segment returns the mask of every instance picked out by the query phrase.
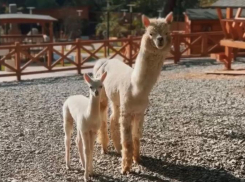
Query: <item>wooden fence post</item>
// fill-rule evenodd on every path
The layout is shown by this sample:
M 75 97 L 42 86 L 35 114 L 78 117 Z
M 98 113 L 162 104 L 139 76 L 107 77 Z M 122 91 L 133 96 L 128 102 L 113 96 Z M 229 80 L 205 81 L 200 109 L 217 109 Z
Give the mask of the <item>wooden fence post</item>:
M 65 55 L 65 46 L 63 44 L 61 47 L 61 51 L 62 55 Z M 61 64 L 64 68 L 64 59 L 62 59 Z
M 15 43 L 15 47 L 16 53 L 15 54 L 16 68 L 17 80 L 20 81 L 21 81 L 21 67 L 20 60 L 21 62 L 20 57 L 20 50 L 21 52 L 20 47 L 20 43 L 18 42 Z
M 226 58 L 225 67 L 227 70 L 231 70 L 231 65 L 232 57 L 231 53 L 232 55 L 232 48 L 228 47 L 225 47 L 225 52 Z
M 104 40 L 104 56 L 106 59 L 107 55 L 107 51 L 108 41 L 106 40 Z
M 207 56 L 208 52 L 208 45 L 207 36 L 204 32 L 204 34 L 200 36 L 202 36 L 202 47 L 201 52 L 202 50 L 201 55 L 203 56 Z
M 129 66 L 132 67 L 133 61 L 133 39 L 131 38 L 134 38 L 130 35 L 129 37 L 128 35 L 129 47 L 128 45 L 129 49 L 128 47 L 129 61 Z
M 52 67 L 51 69 L 53 58 L 53 49 L 52 45 L 48 45 L 48 57 L 47 66 L 49 71 L 51 71 Z
M 80 43 L 81 43 L 79 39 L 76 39 L 77 52 L 76 56 L 76 60 L 77 64 L 78 74 L 81 74 L 81 52 Z
M 174 45 L 174 63 L 177 64 L 180 60 L 181 55 L 180 50 L 180 35 L 181 34 L 178 33 L 174 34 L 175 37 L 173 45 Z

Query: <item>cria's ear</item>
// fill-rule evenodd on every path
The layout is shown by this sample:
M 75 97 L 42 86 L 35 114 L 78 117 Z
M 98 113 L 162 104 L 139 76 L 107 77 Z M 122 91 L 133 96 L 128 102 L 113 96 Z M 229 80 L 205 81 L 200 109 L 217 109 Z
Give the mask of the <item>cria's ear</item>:
M 148 17 L 144 15 L 142 15 L 142 22 L 146 29 L 150 24 L 150 22 Z
M 84 76 L 84 80 L 88 83 L 91 83 L 91 77 L 87 74 L 85 72 Z
M 107 71 L 106 73 L 105 71 L 101 77 L 101 81 L 102 83 L 105 79 L 107 75 Z
M 171 24 L 173 20 L 173 12 L 170 12 L 165 18 L 166 23 Z

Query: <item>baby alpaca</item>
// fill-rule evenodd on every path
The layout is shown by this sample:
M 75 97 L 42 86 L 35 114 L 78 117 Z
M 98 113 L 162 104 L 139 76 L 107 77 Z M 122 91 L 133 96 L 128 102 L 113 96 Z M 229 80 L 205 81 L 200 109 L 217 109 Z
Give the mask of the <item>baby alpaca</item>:
M 100 109 L 100 94 L 103 86 L 103 82 L 106 77 L 107 73 L 105 72 L 100 79 L 93 79 L 86 74 L 84 74 L 84 79 L 88 85 L 90 89 L 90 94 L 89 98 L 82 95 L 78 95 L 70 96 L 65 102 L 63 106 L 63 118 L 64 122 L 65 142 L 65 150 L 66 168 L 69 169 L 70 167 L 70 151 L 71 137 L 73 126 L 73 119 L 77 125 L 77 134 L 76 143 L 79 151 L 80 161 L 85 169 L 84 180 L 87 181 L 89 176 L 93 173 L 92 159 L 94 146 L 94 143 L 98 129 L 99 129 L 101 124 Z

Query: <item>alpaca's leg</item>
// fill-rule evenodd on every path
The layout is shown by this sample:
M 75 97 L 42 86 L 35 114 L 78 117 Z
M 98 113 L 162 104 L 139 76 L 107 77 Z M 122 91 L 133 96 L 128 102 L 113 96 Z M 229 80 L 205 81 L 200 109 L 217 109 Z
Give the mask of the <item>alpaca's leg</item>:
M 93 175 L 93 158 L 94 144 L 96 137 L 96 133 L 91 131 L 90 134 L 90 160 L 89 171 L 89 175 Z
M 76 142 L 77 145 L 80 158 L 80 162 L 81 162 L 83 169 L 85 166 L 84 161 L 83 148 L 83 144 L 81 135 L 79 131 L 77 131 L 77 135 Z
M 65 142 L 65 154 L 66 168 L 69 169 L 70 167 L 70 153 L 71 137 L 73 129 L 73 119 L 70 113 L 68 108 L 64 106 L 63 109 L 63 123 L 65 135 L 64 144 Z
M 132 127 L 133 143 L 134 148 L 133 151 L 133 159 L 135 163 L 139 163 L 140 161 L 140 139 L 142 136 L 142 130 L 144 119 L 144 113 L 140 114 L 135 115 Z
M 98 135 L 97 142 L 101 144 L 102 146 L 102 150 L 100 151 L 104 154 L 107 153 L 107 149 L 109 141 L 109 138 L 107 128 L 107 122 L 108 108 L 108 104 L 107 99 L 105 99 L 100 103 L 101 119 L 102 119 L 101 122 L 101 126 L 98 132 Z
M 110 122 L 111 122 L 110 126 L 111 131 L 111 135 L 113 142 L 115 148 L 118 153 L 122 152 L 121 151 L 122 146 L 121 148 L 120 137 L 120 131 L 119 118 L 120 114 L 119 107 L 114 104 L 112 104 L 112 113 L 110 117 Z
M 124 174 L 128 171 L 129 173 L 132 163 L 133 150 L 132 133 L 132 124 L 131 126 L 132 119 L 132 115 L 130 114 L 121 114 L 120 117 L 120 127 L 122 150 L 122 174 Z
M 85 132 L 87 133 L 82 133 L 83 147 L 84 151 L 82 152 L 84 152 L 85 166 L 84 165 L 85 170 L 84 177 L 84 181 L 87 181 L 89 178 L 89 169 L 90 153 L 90 137 L 89 132 Z

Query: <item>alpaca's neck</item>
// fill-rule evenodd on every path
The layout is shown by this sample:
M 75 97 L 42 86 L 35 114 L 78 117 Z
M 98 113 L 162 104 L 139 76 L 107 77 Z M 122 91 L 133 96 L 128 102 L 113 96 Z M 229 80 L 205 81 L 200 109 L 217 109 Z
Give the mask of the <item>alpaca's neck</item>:
M 149 94 L 157 80 L 162 68 L 165 54 L 166 54 L 164 50 L 160 52 L 159 50 L 154 51 L 150 50 L 147 50 L 146 41 L 142 41 L 139 53 L 136 59 L 136 63 L 131 78 L 131 82 L 133 89 L 134 94 L 139 95 L 149 95 Z
M 100 106 L 100 97 L 98 96 L 96 97 L 91 95 L 93 94 L 90 94 L 88 107 L 87 111 L 88 115 L 90 115 L 94 116 L 99 114 Z

